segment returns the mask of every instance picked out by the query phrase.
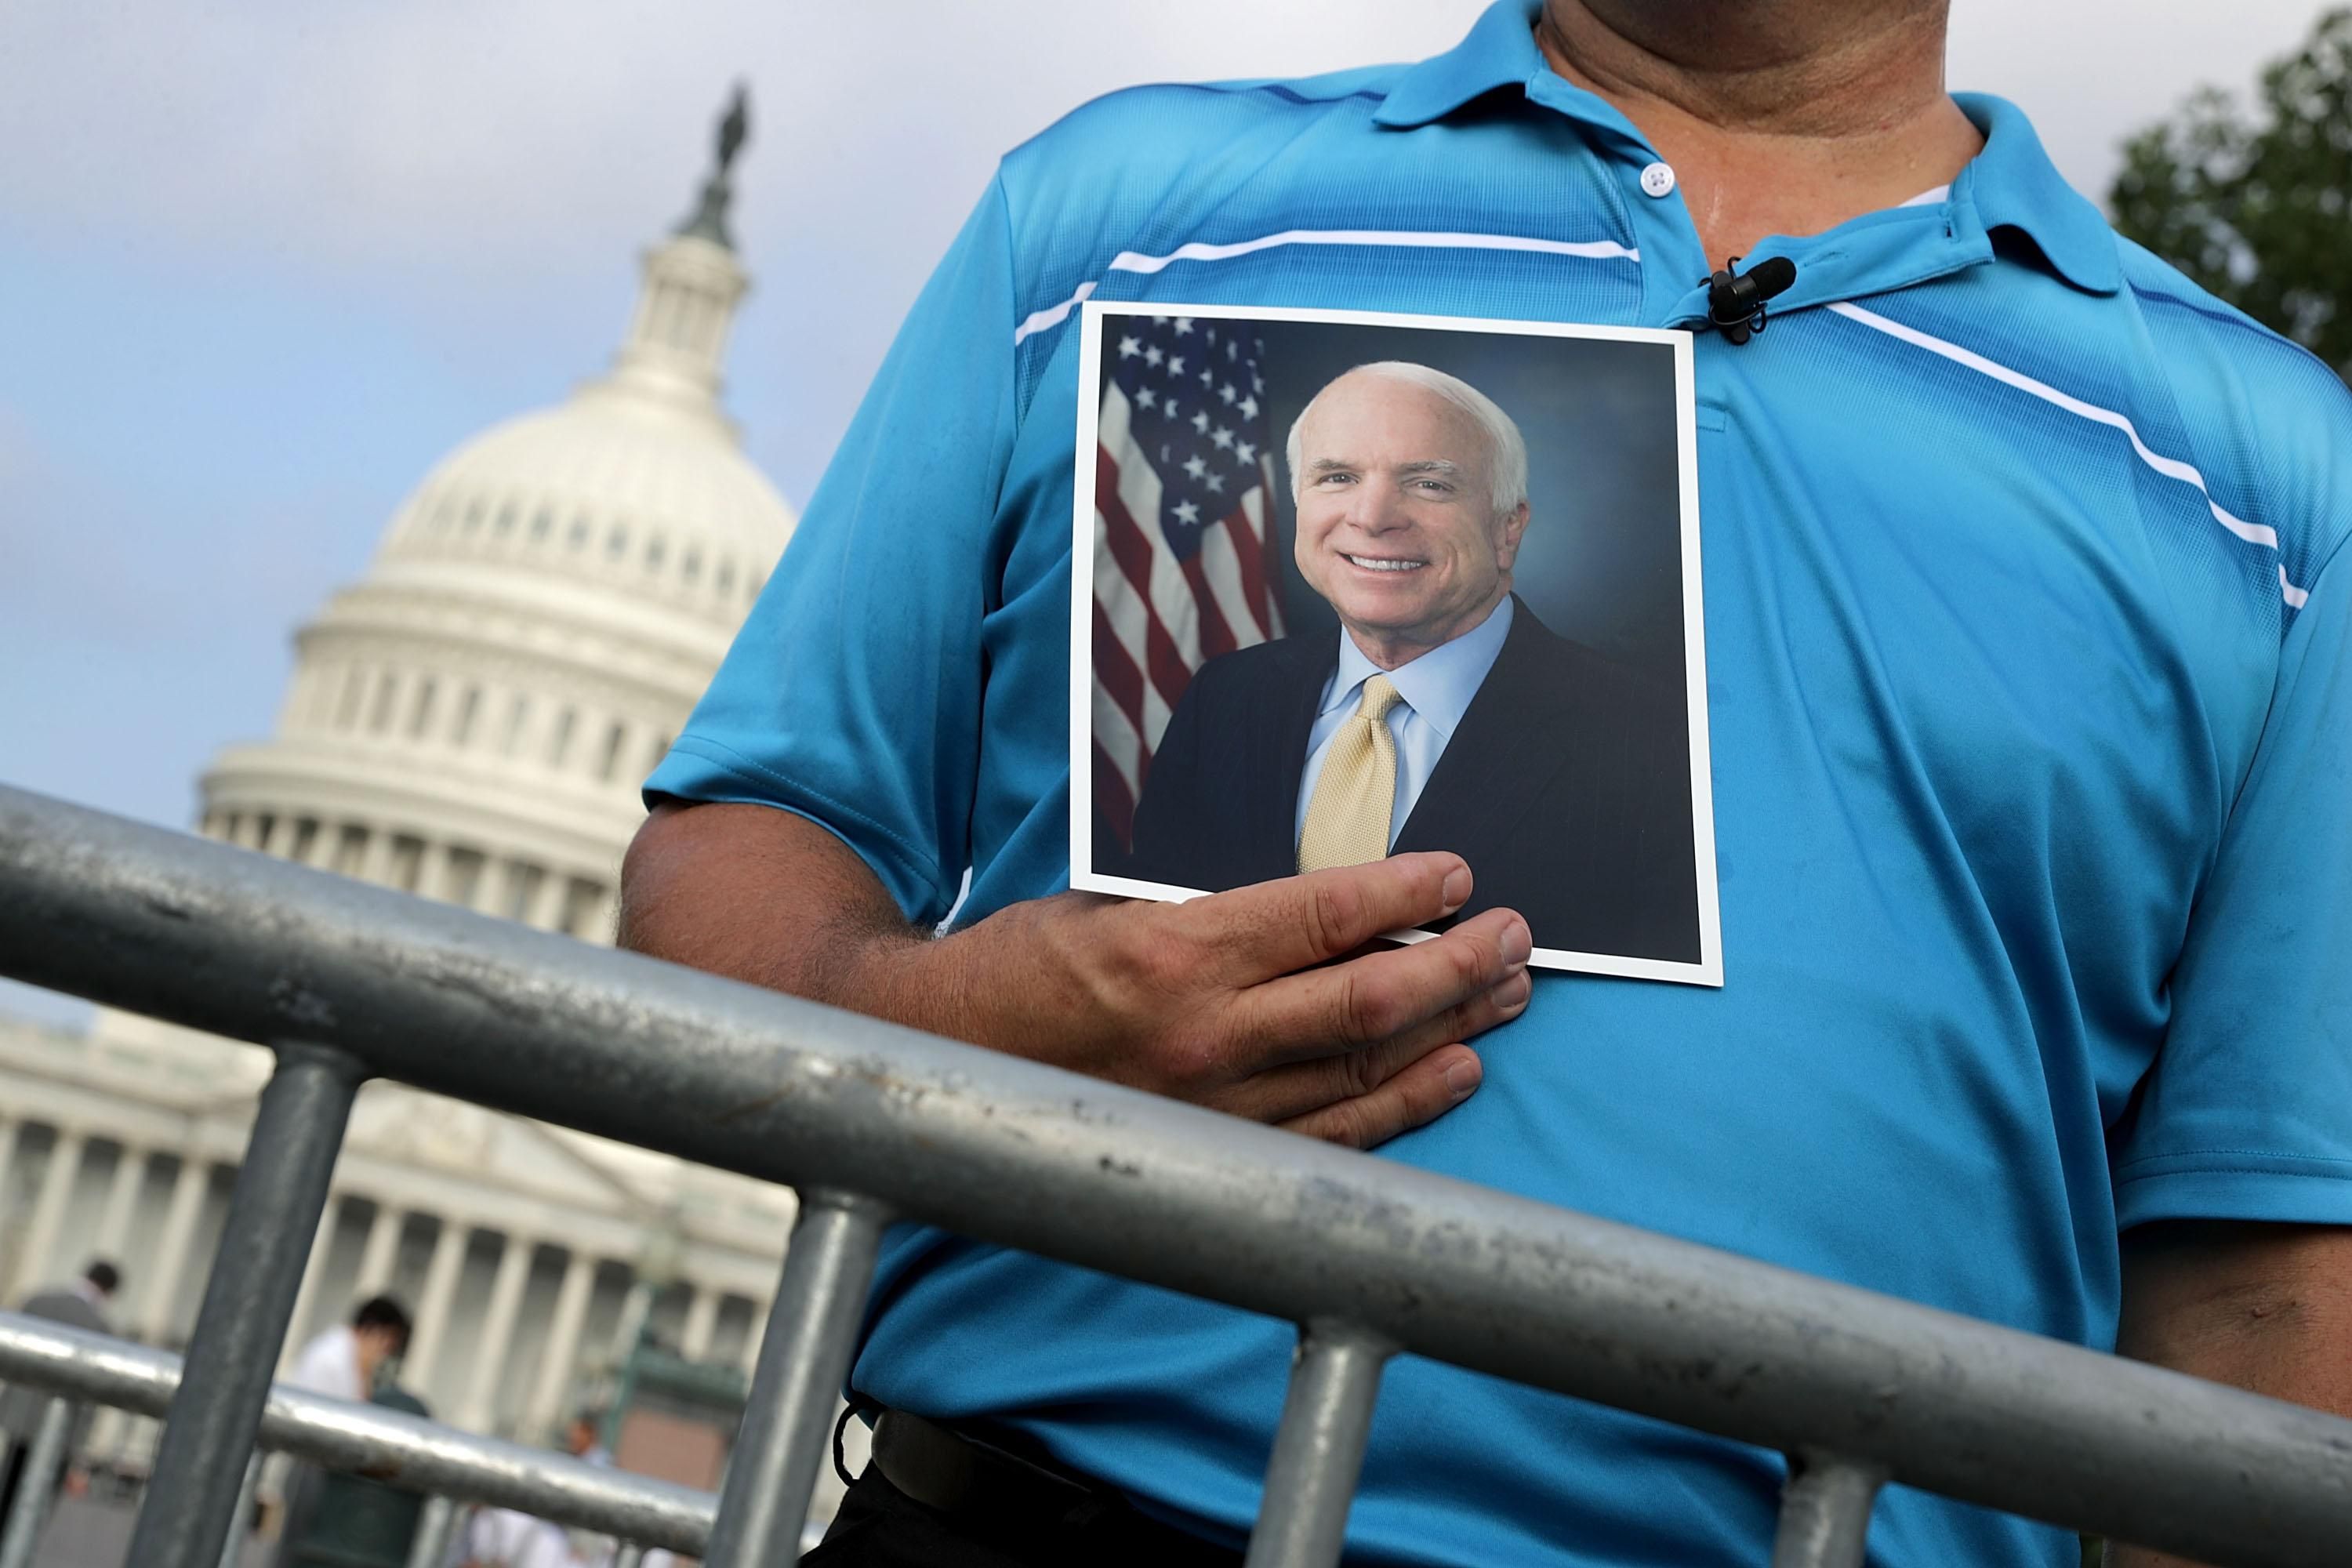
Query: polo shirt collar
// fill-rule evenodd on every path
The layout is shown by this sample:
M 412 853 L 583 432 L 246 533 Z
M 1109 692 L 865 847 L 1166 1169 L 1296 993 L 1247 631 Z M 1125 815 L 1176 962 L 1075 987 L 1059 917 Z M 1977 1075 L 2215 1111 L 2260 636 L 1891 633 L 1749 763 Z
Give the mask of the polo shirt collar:
M 2068 185 L 2053 166 L 2026 116 L 2011 103 L 1991 95 L 1961 93 L 1954 100 L 1986 136 L 1986 146 L 1955 181 L 1949 192 L 1950 205 L 1972 212 L 1983 235 L 2009 227 L 2028 236 L 2053 270 L 2085 291 L 2110 295 L 2121 289 L 2121 268 L 2115 238 L 2099 209 Z M 1440 121 L 1485 94 L 1513 87 L 1549 108 L 1647 149 L 1646 142 L 1613 105 L 1557 76 L 1534 39 L 1543 0 L 1496 0 L 1481 16 L 1461 45 L 1405 69 L 1373 117 L 1381 125 L 1403 130 Z
M 2026 115 L 2010 101 L 1987 94 L 1957 93 L 1954 100 L 1986 137 L 1986 145 L 1953 182 L 1952 201 L 1971 203 L 1986 234 L 2011 227 L 2029 237 L 2053 268 L 2080 289 L 2111 295 L 2122 287 L 2122 274 L 2116 239 L 2099 209 L 2068 184 L 2051 162 Z
M 1530 89 L 1540 77 L 1552 74 L 1532 32 L 1542 9 L 1542 0 L 1496 0 L 1481 16 L 1460 45 L 1406 69 L 1373 117 L 1378 124 L 1405 129 L 1438 121 L 1485 93 L 1507 87 Z

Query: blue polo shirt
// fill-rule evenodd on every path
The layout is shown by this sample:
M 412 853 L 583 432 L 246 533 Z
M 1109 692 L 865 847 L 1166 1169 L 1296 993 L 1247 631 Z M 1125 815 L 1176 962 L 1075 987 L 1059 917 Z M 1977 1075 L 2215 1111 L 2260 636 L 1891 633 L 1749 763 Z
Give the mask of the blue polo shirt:
M 2114 1342 L 2120 1228 L 2178 1216 L 2352 1224 L 2352 564 L 2331 564 L 2352 521 L 2352 399 L 2328 370 L 2117 238 L 2055 173 L 2014 108 L 1962 98 L 1989 143 L 1940 199 L 1759 247 L 1800 268 L 1767 332 L 1742 348 L 1704 332 L 1696 344 L 1708 677 L 1726 983 L 1722 989 L 1546 974 L 1522 1019 L 1483 1038 L 1483 1091 L 1381 1156 L 2092 1347 Z M 806 815 L 858 851 L 916 922 L 940 920 L 970 868 L 965 922 L 1066 885 L 1072 496 L 1078 299 L 1215 301 L 1675 327 L 1699 323 L 1706 264 L 1679 194 L 1643 194 L 1653 151 L 1622 115 L 1548 71 L 1529 35 L 1534 5 L 1506 0 L 1444 57 L 1300 81 L 1141 88 L 1090 103 L 1011 155 L 908 319 L 761 601 L 647 797 L 760 803 Z M 911 1227 L 888 1244 L 854 1383 L 891 1406 L 1009 1424 L 1201 1531 L 1238 1541 L 1252 1519 L 1294 1338 L 1288 1324 Z M 1761 1562 L 1784 1469 L 1778 1456 L 1408 1357 L 1387 1375 L 1350 1531 L 1352 1563 L 1473 1568 Z M 1894 1488 L 1874 1517 L 1872 1562 L 1892 1568 L 2074 1561 L 2060 1533 Z

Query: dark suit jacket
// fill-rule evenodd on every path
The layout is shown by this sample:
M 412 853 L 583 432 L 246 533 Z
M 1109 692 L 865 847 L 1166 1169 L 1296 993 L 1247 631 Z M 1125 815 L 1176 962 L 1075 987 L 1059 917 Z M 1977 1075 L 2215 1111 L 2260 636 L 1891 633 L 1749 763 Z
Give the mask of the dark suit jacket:
M 1475 895 L 1457 919 L 1504 905 L 1526 915 L 1537 946 L 1695 963 L 1700 956 L 1685 709 L 1681 692 L 1554 634 L 1519 602 L 1508 637 L 1395 841 L 1397 851 L 1447 849 L 1463 855 L 1474 870 Z M 1246 648 L 1206 662 L 1189 685 L 1153 757 L 1135 820 L 1135 850 L 1120 871 L 1137 878 L 1215 892 L 1295 873 L 1297 804 L 1317 704 L 1338 660 L 1336 638 L 1324 630 Z

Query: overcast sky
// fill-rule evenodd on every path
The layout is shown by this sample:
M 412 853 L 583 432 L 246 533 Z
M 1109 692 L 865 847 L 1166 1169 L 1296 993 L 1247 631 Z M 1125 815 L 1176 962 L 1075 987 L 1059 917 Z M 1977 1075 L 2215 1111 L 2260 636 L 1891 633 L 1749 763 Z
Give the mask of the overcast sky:
M 495 419 L 555 400 L 612 353 L 634 296 L 636 253 L 688 210 L 728 82 L 751 81 L 755 129 L 739 175 L 738 242 L 757 281 L 733 339 L 730 397 L 751 453 L 795 502 L 807 496 L 900 314 L 1003 151 L 1086 98 L 1133 81 L 1304 73 L 1442 50 L 1479 14 L 1480 0 L 1002 0 L 988 3 L 737 0 L 413 0 L 183 5 L 151 0 L 12 0 L 0 41 L 0 779 L 178 826 L 190 821 L 194 776 L 221 744 L 267 733 L 289 664 L 289 633 L 333 586 L 358 574 L 398 500 L 447 448 Z M 1955 0 L 1951 84 L 2011 96 L 2032 113 L 2062 171 L 2089 195 L 2105 192 L 2121 139 L 2203 81 L 2240 88 L 2310 29 L 2317 0 Z

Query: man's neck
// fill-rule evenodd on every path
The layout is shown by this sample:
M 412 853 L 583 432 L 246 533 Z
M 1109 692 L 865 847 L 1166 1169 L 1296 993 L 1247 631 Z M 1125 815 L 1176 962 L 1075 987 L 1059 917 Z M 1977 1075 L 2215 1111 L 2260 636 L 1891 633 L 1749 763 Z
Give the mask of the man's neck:
M 1609 100 L 1640 129 L 1673 169 L 1712 266 L 1747 253 L 1769 235 L 1810 236 L 1948 183 L 1981 147 L 1983 139 L 1943 89 L 1944 9 L 1932 0 L 1549 0 L 1537 36 L 1548 60 L 1561 76 Z
M 1485 625 L 1508 595 L 1507 578 L 1502 590 L 1481 607 L 1452 619 L 1441 632 L 1423 627 L 1412 634 L 1391 634 L 1379 629 L 1342 624 L 1343 634 L 1365 658 L 1383 672 L 1391 672 Z

